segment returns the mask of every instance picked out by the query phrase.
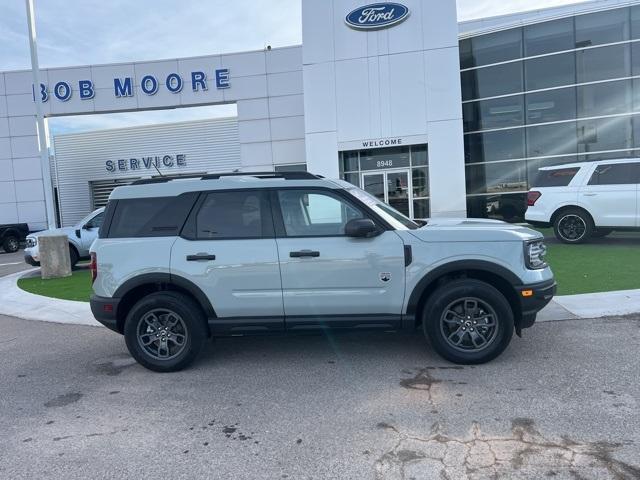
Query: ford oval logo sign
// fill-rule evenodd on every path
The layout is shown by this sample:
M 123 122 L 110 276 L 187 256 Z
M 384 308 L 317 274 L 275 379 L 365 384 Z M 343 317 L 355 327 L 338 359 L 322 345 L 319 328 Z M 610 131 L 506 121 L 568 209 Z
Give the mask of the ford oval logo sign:
M 376 3 L 360 7 L 352 11 L 346 16 L 345 21 L 351 28 L 365 30 L 385 28 L 399 23 L 406 19 L 409 14 L 409 10 L 406 6 L 396 3 Z

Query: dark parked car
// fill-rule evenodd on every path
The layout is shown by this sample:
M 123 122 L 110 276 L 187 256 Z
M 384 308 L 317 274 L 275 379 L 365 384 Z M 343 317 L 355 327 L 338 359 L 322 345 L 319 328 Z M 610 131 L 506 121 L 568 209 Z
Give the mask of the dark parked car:
M 5 252 L 12 253 L 16 252 L 20 249 L 20 244 L 24 242 L 29 231 L 28 225 L 23 223 L 24 224 L 14 224 L 0 225 L 0 244 Z

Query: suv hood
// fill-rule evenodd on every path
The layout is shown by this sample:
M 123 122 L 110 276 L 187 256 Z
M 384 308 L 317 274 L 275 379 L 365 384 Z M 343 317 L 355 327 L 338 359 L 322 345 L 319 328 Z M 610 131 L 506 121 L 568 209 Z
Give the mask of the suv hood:
M 31 237 L 35 237 L 37 238 L 43 235 L 65 235 L 69 237 L 75 237 L 75 233 L 76 227 L 62 227 L 64 228 L 50 229 L 36 232 L 29 235 Z
M 530 228 L 497 220 L 464 218 L 434 218 L 428 220 L 427 225 L 415 230 L 410 230 L 409 233 L 421 240 L 433 242 L 457 242 L 466 241 L 470 242 L 485 241 L 489 242 L 498 241 L 523 241 L 541 238 L 542 234 Z

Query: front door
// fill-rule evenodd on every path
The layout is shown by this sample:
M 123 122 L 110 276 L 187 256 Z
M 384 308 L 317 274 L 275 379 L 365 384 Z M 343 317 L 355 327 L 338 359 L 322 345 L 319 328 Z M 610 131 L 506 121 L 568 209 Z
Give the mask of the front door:
M 389 171 L 362 174 L 362 181 L 363 189 L 388 204 L 408 217 L 413 218 L 413 204 L 411 196 L 411 178 L 409 170 L 393 170 Z
M 325 327 L 369 326 L 394 329 L 399 325 L 404 295 L 405 273 L 403 240 L 394 231 L 385 231 L 381 228 L 380 234 L 371 238 L 354 238 L 345 236 L 345 226 L 352 219 L 367 218 L 366 213 L 341 195 L 328 189 L 280 189 L 274 197 L 277 239 L 282 281 L 286 329 L 303 329 Z
M 81 234 L 81 240 L 82 248 L 87 251 L 89 250 L 92 244 L 97 237 L 99 232 L 99 230 L 102 225 L 104 218 L 104 212 L 100 212 L 82 225 L 80 230 Z

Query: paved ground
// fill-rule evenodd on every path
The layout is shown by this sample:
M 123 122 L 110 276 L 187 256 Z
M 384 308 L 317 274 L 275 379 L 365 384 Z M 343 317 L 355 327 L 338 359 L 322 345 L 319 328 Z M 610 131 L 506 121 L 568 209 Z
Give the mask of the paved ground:
M 543 478 L 566 479 L 640 479 L 640 355 L 640 317 L 540 323 L 522 339 L 515 338 L 507 353 L 489 365 L 463 368 L 446 363 L 435 356 L 418 336 L 353 333 L 337 337 L 243 338 L 217 340 L 193 368 L 177 374 L 154 374 L 133 363 L 127 353 L 122 338 L 103 329 L 25 321 L 0 316 L 0 478 L 82 478 L 385 479 Z
M 24 254 L 23 250 L 19 250 L 18 252 L 14 253 L 7 253 L 0 249 L 0 277 L 21 271 L 26 270 L 32 267 L 25 263 L 24 258 Z

